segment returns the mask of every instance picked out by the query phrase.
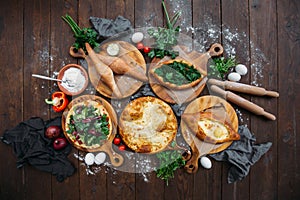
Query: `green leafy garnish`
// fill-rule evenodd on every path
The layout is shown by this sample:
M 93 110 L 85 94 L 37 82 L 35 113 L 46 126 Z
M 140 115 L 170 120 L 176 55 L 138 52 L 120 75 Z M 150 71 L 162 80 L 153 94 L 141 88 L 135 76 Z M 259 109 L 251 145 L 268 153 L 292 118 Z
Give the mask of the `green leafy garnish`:
M 179 168 L 180 168 L 185 165 L 185 161 L 184 161 L 180 152 L 178 151 L 164 151 L 157 154 L 156 155 L 159 160 L 160 165 L 158 169 L 156 169 L 156 174 L 158 178 L 160 178 L 165 181 L 166 181 L 167 186 L 170 178 L 174 178 L 174 172 Z
M 236 65 L 236 62 L 235 57 L 231 57 L 227 59 L 223 57 L 212 58 L 213 63 L 209 65 L 208 74 L 208 76 L 216 78 L 223 79 L 224 81 L 225 76 L 229 71 L 230 69 Z
M 164 1 L 162 1 L 162 4 L 166 18 L 167 22 L 167 28 L 163 28 L 159 27 L 158 28 L 157 30 L 152 28 L 148 30 L 148 34 L 155 39 L 155 44 L 154 44 L 152 49 L 148 54 L 149 58 L 159 57 L 157 58 L 162 58 L 165 56 L 169 56 L 173 59 L 174 59 L 178 56 L 178 52 L 172 50 L 172 47 L 177 44 L 177 39 L 179 32 L 180 28 L 179 26 L 175 27 L 175 25 L 177 21 L 181 14 L 181 12 L 177 11 L 174 15 L 172 19 L 170 19 L 169 15 L 166 8 Z
M 201 76 L 200 72 L 196 69 L 195 69 L 193 65 L 191 66 L 185 63 L 181 62 L 174 61 L 174 62 L 167 64 L 165 64 L 155 70 L 154 72 L 158 75 L 163 78 L 164 82 L 167 82 L 172 83 L 178 86 L 191 83 L 192 82 L 200 78 Z
M 62 19 L 69 25 L 72 30 L 74 34 L 75 41 L 73 45 L 76 51 L 77 50 L 81 48 L 86 52 L 85 43 L 89 43 L 92 48 L 98 47 L 100 44 L 98 40 L 99 36 L 97 32 L 94 29 L 90 28 L 83 28 L 81 29 L 72 18 L 72 17 L 67 14 L 64 16 L 62 16 Z
M 70 120 L 68 124 L 69 129 L 66 131 L 70 136 L 71 137 L 79 143 L 83 143 L 87 145 L 88 146 L 90 146 L 101 143 L 101 141 L 105 140 L 109 134 L 109 127 L 108 116 L 105 114 L 101 115 L 97 109 L 93 106 L 89 106 L 81 105 L 73 109 L 75 113 L 75 114 L 70 116 Z

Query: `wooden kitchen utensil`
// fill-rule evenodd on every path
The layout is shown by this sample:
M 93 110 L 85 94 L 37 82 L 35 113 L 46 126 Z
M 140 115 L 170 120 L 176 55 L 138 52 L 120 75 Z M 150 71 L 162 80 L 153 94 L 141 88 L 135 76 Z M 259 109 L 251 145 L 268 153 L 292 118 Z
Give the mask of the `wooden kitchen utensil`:
M 198 169 L 198 161 L 200 157 L 205 155 L 219 152 L 225 149 L 231 145 L 232 141 L 219 144 L 214 144 L 205 142 L 201 140 L 192 133 L 182 119 L 181 122 L 181 131 L 182 135 L 186 142 L 191 146 L 192 153 L 191 159 L 186 162 L 185 168 L 188 173 L 195 173 Z M 190 114 L 199 112 L 208 109 L 212 109 L 218 105 L 222 105 L 222 109 L 226 112 L 234 130 L 234 131 L 238 132 L 238 118 L 234 109 L 230 104 L 220 97 L 207 95 L 208 96 L 203 96 L 196 99 L 191 102 L 185 109 L 184 113 L 190 113 Z M 215 108 L 218 109 L 220 108 Z
M 205 86 L 207 79 L 207 63 L 209 59 L 213 56 L 220 56 L 223 52 L 223 48 L 221 44 L 215 43 L 210 48 L 206 53 L 200 53 L 196 51 L 187 52 L 185 47 L 177 46 L 173 48 L 180 53 L 177 58 L 186 60 L 194 65 L 200 72 L 202 76 L 200 83 L 193 87 L 187 89 L 181 90 L 174 90 L 167 88 L 163 86 L 149 73 L 149 79 L 150 85 L 155 94 L 159 97 L 165 101 L 169 103 L 174 103 L 181 104 L 185 102 L 188 102 L 196 98 L 201 93 Z M 161 62 L 167 61 L 171 59 L 169 57 L 165 57 L 162 59 L 153 59 L 149 71 L 156 66 Z
M 261 107 L 244 98 L 229 91 L 226 91 L 215 85 L 211 85 L 210 87 L 211 91 L 216 93 L 222 97 L 223 98 L 245 109 L 257 115 L 261 115 L 271 120 L 276 120 L 276 117 L 272 114 L 267 112 Z
M 111 90 L 103 81 L 99 73 L 95 68 L 89 66 L 88 71 L 89 77 L 92 84 L 98 92 L 105 96 L 109 98 L 114 98 L 119 99 L 128 97 L 135 93 L 143 84 L 143 82 L 134 78 L 130 76 L 117 74 L 114 73 L 114 80 L 116 84 L 118 89 L 120 90 L 121 96 L 117 96 L 113 94 Z M 125 62 L 130 62 L 130 63 L 134 70 L 138 66 L 146 73 L 146 63 L 144 58 L 140 51 L 136 47 L 129 43 L 124 41 L 111 41 L 100 45 L 100 52 L 96 54 L 100 60 L 105 56 L 109 56 L 106 51 L 109 44 L 114 43 L 119 45 L 120 49 L 120 54 L 117 56 Z M 87 59 L 87 56 L 81 48 L 76 53 L 73 47 L 71 47 L 69 52 L 71 56 L 78 58 L 82 58 Z M 104 62 L 100 63 L 105 66 Z
M 117 132 L 117 116 L 113 108 L 107 101 L 102 98 L 98 96 L 92 95 L 84 95 L 76 98 L 71 101 L 63 113 L 62 118 L 62 128 L 64 132 L 66 138 L 78 149 L 82 151 L 91 152 L 98 152 L 102 151 L 108 154 L 109 157 L 112 165 L 116 167 L 118 167 L 122 165 L 124 160 L 123 156 L 115 152 L 112 147 L 112 142 Z M 70 109 L 71 109 L 73 105 L 89 100 L 95 101 L 103 105 L 109 114 L 110 118 L 111 118 L 113 127 L 112 132 L 100 147 L 91 149 L 87 148 L 83 148 L 71 142 L 73 141 L 69 139 L 69 138 L 65 131 L 65 126 L 66 118 Z
M 275 97 L 279 97 L 279 93 L 274 91 L 269 91 L 264 88 L 250 85 L 246 84 L 229 81 L 223 81 L 215 79 L 209 79 L 207 83 L 209 85 L 215 85 L 219 86 L 224 89 L 228 89 L 229 90 L 243 93 L 260 96 L 266 96 Z

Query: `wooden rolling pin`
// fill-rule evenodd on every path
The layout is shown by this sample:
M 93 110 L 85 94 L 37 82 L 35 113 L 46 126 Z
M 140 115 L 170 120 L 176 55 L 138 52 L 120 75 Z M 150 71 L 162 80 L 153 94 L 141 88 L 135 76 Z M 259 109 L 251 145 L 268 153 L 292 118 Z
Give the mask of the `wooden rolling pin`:
M 226 91 L 215 85 L 211 85 L 210 88 L 212 91 L 220 95 L 221 95 L 221 97 L 239 106 L 255 114 L 264 116 L 265 117 L 271 120 L 275 120 L 277 118 L 272 114 L 267 112 L 261 107 L 249 101 L 244 98 L 233 93 L 229 91 Z
M 246 84 L 229 81 L 222 81 L 214 79 L 210 79 L 208 82 L 208 84 L 212 85 L 216 85 L 229 90 L 244 93 L 260 96 L 266 96 L 275 97 L 279 97 L 279 93 L 274 91 L 269 91 L 264 88 L 255 86 L 253 86 Z

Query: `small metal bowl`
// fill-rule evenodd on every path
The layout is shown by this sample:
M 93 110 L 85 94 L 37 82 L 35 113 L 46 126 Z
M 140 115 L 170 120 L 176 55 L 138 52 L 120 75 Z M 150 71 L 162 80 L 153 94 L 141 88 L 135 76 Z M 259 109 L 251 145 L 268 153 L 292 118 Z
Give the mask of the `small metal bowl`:
M 58 81 L 57 83 L 60 90 L 66 94 L 72 96 L 78 95 L 82 93 L 86 88 L 88 85 L 88 75 L 86 71 L 82 66 L 75 64 L 69 64 L 67 65 L 66 65 L 60 70 L 58 75 L 57 78 L 61 80 L 65 81 L 64 82 Z M 81 83 L 81 87 L 77 88 L 76 87 L 80 86 L 75 84 L 79 83 L 81 81 L 74 79 L 76 80 L 73 80 L 74 78 L 67 79 L 69 81 L 65 82 L 66 79 L 66 77 L 64 77 L 66 71 L 72 69 L 70 68 L 75 68 L 80 70 L 82 76 L 84 77 L 85 81 L 82 85 Z

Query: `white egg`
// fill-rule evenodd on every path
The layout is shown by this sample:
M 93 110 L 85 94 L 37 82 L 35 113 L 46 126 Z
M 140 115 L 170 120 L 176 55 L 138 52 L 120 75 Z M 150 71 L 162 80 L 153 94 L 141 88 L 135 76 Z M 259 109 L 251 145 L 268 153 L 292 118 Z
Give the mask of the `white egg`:
M 132 36 L 131 40 L 132 40 L 133 43 L 137 43 L 142 41 L 144 37 L 143 33 L 141 32 L 135 32 Z
M 232 81 L 237 82 L 241 79 L 241 75 L 240 74 L 235 72 L 230 72 L 232 73 L 228 74 L 228 78 L 227 76 L 228 80 Z
M 102 162 L 103 164 L 106 158 L 106 154 L 103 152 L 98 153 L 95 157 L 95 163 L 98 165 L 102 164 Z
M 212 163 L 209 158 L 208 158 L 204 156 L 202 158 L 201 156 L 200 162 L 203 167 L 207 169 L 210 169 L 212 167 Z
M 246 66 L 242 64 L 238 64 L 237 66 L 236 64 L 235 70 L 238 74 L 242 75 L 246 75 L 248 71 L 247 67 Z
M 87 153 L 85 156 L 84 160 L 87 165 L 93 165 L 95 160 L 95 157 L 93 153 Z

